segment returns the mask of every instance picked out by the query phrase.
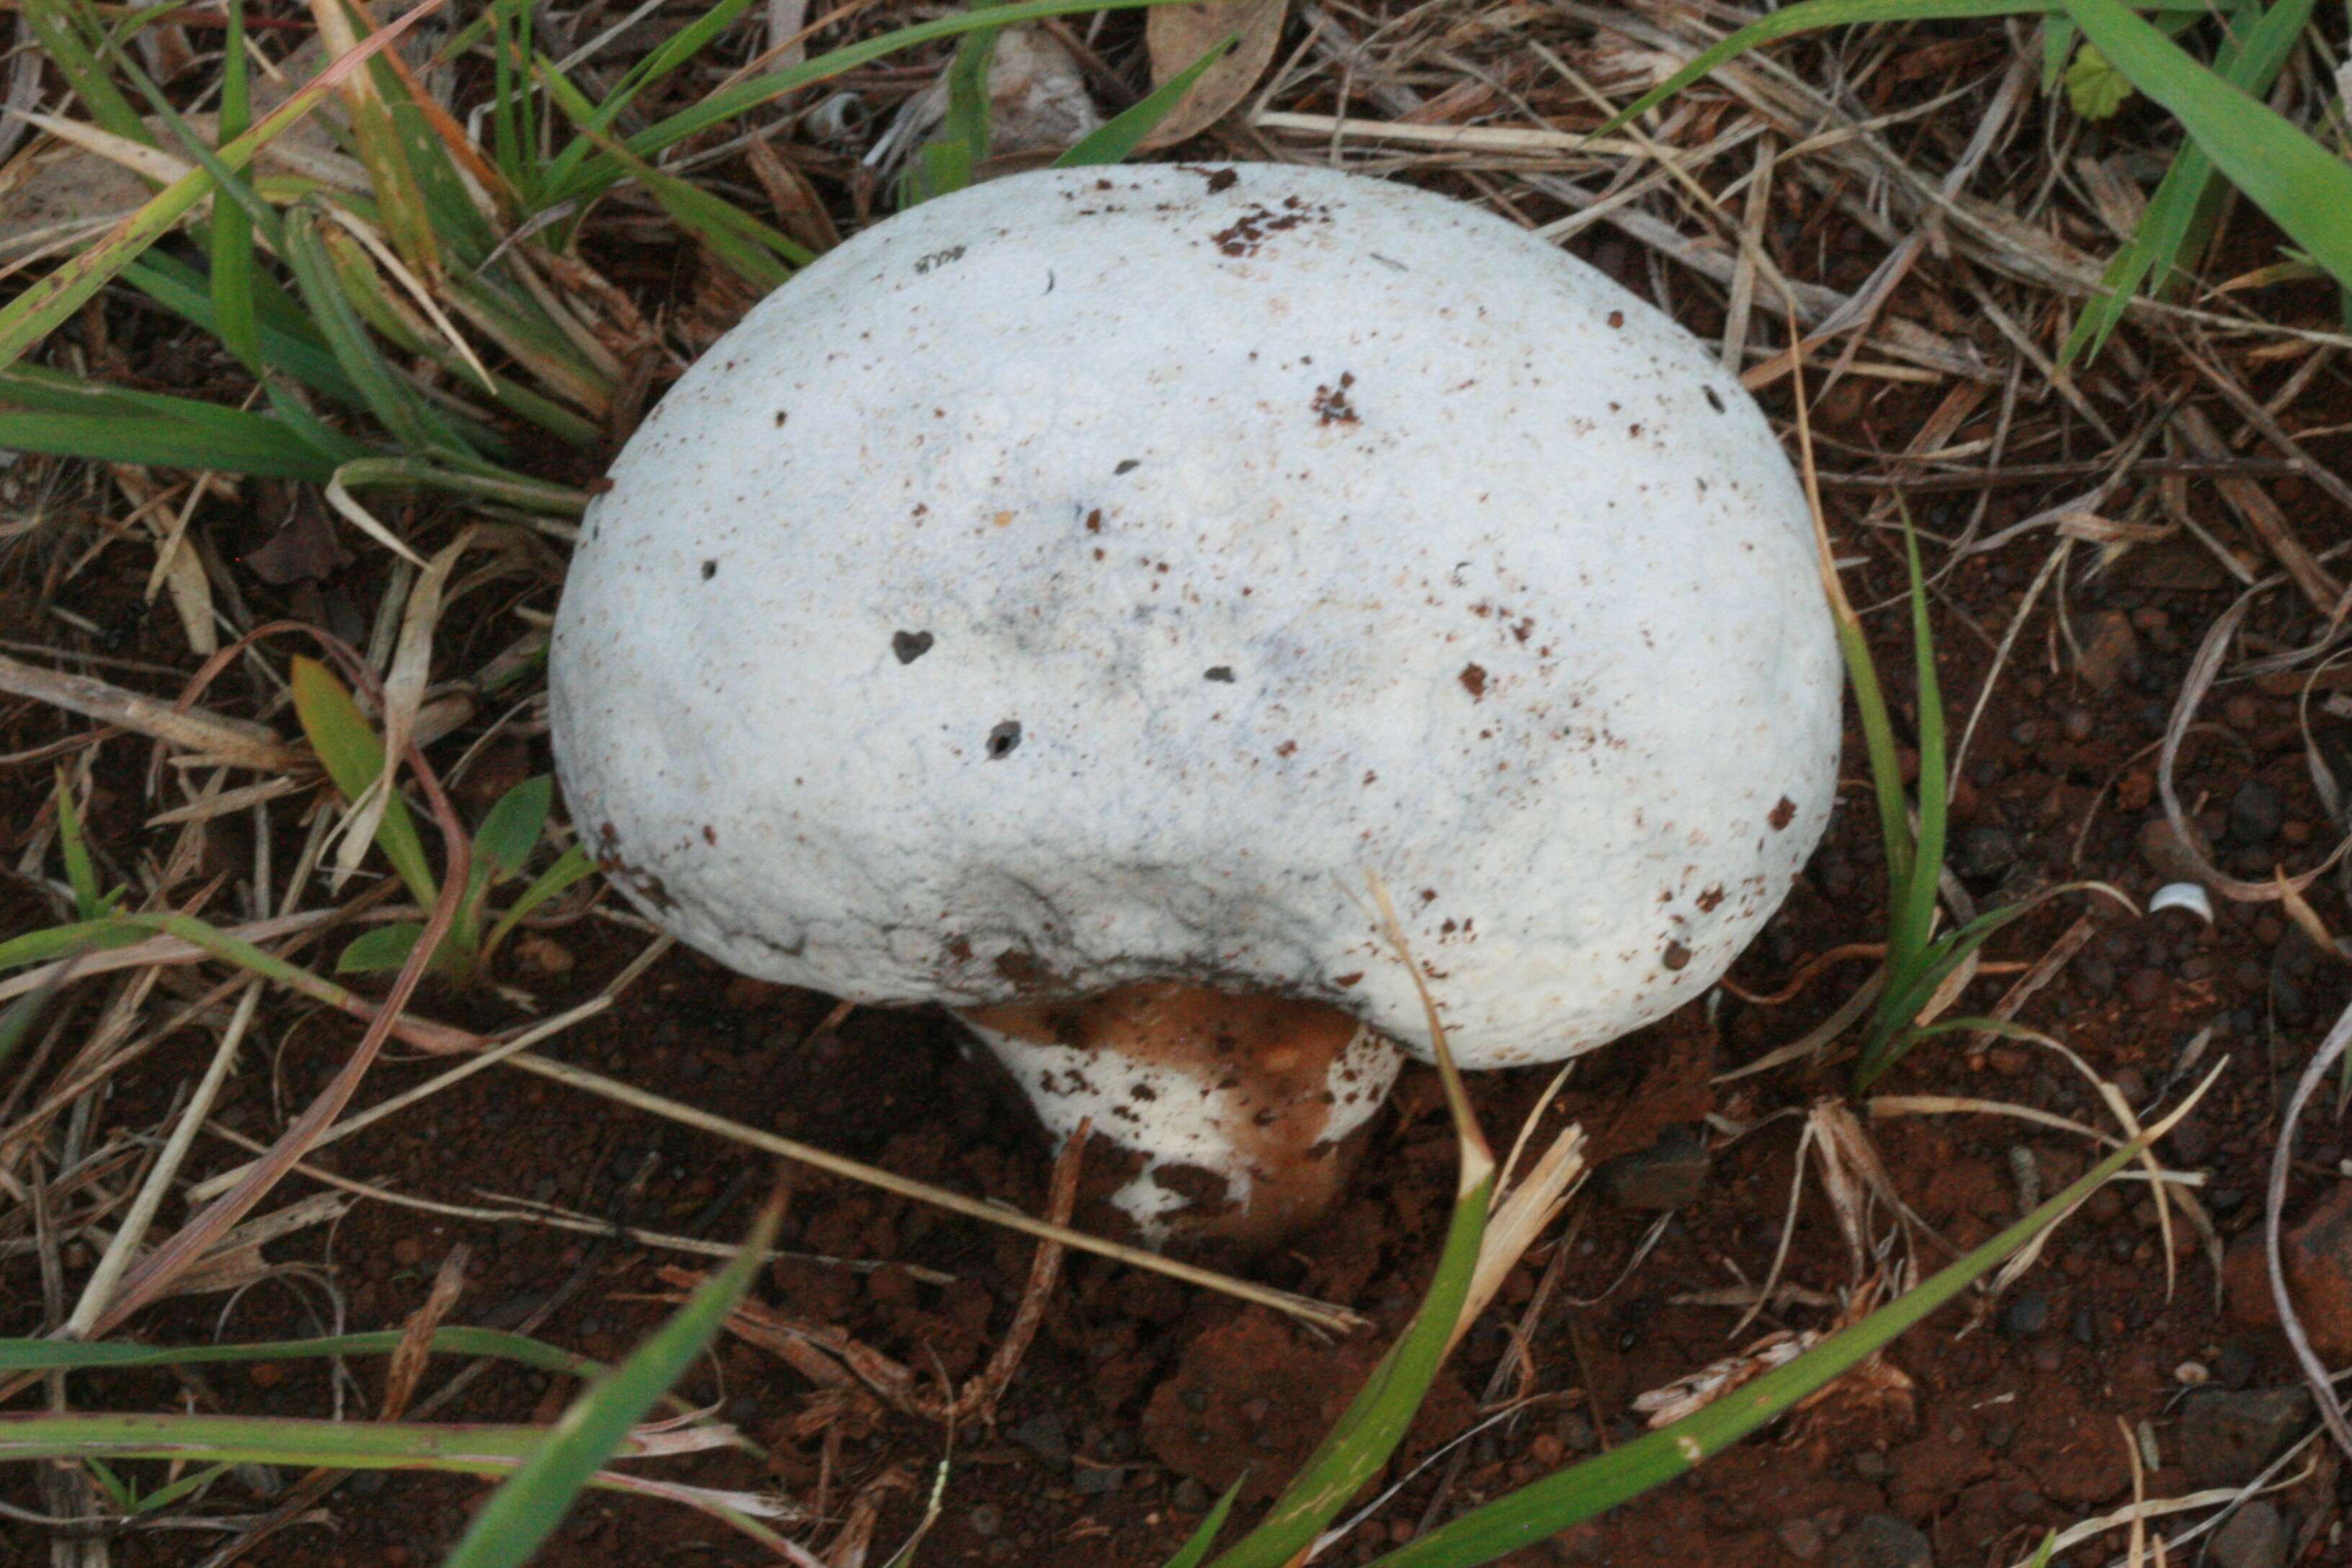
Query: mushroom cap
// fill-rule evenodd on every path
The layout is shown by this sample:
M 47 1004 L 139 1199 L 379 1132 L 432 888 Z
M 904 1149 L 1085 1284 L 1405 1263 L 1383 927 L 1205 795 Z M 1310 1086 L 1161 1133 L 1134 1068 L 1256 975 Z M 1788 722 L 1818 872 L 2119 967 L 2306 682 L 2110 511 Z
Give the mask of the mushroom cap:
M 1696 340 L 1600 273 L 1486 212 L 1401 186 L 1312 168 L 1244 163 L 1034 172 L 929 201 L 846 242 L 758 306 L 680 380 L 628 444 L 587 515 L 552 638 L 551 719 L 559 769 L 587 845 L 652 919 L 739 970 L 871 1003 L 1038 1000 L 1163 977 L 1328 1000 L 1426 1056 L 1423 1009 L 1365 888 L 1385 883 L 1458 1061 L 1471 1068 L 1561 1059 L 1650 1022 L 1706 988 L 1780 902 L 1827 821 L 1839 749 L 1842 673 L 1803 494 L 1760 411 Z

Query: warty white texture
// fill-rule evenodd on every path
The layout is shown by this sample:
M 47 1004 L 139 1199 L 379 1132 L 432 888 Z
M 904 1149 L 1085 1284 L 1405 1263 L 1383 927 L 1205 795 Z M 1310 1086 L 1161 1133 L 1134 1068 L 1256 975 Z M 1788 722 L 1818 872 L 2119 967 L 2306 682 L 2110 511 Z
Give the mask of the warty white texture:
M 685 375 L 631 440 L 586 517 L 551 646 L 553 743 L 572 811 L 587 844 L 650 917 L 739 970 L 867 1002 L 994 1003 L 1172 976 L 1328 998 L 1426 1056 L 1423 1009 L 1365 893 L 1369 874 L 1390 888 L 1459 1061 L 1474 1068 L 1561 1059 L 1649 1023 L 1708 987 L 1780 902 L 1825 825 L 1835 779 L 1842 676 L 1802 492 L 1760 411 L 1695 339 L 1602 275 L 1489 214 L 1409 188 L 1311 168 L 1240 163 L 1031 172 L 929 202 L 857 235 L 763 301 Z

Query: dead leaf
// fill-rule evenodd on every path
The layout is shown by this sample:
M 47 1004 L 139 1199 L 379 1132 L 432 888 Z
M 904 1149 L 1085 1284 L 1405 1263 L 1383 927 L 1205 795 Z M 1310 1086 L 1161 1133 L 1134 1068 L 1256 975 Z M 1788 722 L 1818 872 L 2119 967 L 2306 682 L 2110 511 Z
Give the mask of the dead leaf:
M 243 557 L 241 564 L 266 583 L 278 588 L 300 581 L 323 580 L 352 559 L 337 540 L 331 524 L 317 504 L 305 496 L 297 499 L 288 521 L 269 539 Z
M 1240 34 L 1239 45 L 1208 69 L 1140 146 L 1147 152 L 1187 140 L 1222 118 L 1251 90 L 1275 57 L 1286 16 L 1286 0 L 1202 0 L 1198 3 L 1155 6 L 1146 26 L 1154 87 L 1165 84 L 1199 60 L 1210 48 L 1230 34 Z

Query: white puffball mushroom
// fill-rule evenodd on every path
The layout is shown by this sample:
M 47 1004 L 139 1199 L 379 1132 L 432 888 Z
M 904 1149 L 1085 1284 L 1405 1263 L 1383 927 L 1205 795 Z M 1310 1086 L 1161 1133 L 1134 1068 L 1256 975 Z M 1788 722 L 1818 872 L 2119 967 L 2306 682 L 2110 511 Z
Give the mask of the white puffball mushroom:
M 1828 819 L 1839 747 L 1842 673 L 1803 495 L 1762 413 L 1697 340 L 1602 275 L 1492 214 L 1412 189 L 1318 169 L 1244 163 L 1035 172 L 929 202 L 858 235 L 760 304 L 679 381 L 628 444 L 587 517 L 553 634 L 551 712 L 559 768 L 583 839 L 634 902 L 662 926 L 740 971 L 869 1003 L 939 1002 L 967 1012 L 1057 1130 L 1086 1116 L 1142 1161 L 1118 1200 L 1152 1237 L 1218 1228 L 1255 1239 L 1304 1219 L 1336 1184 L 1333 1145 L 1375 1109 L 1402 1051 L 1431 1054 L 1422 1002 L 1363 890 L 1385 882 L 1456 1060 L 1467 1069 L 1558 1061 L 1647 1025 L 1710 986 L 1781 901 Z M 1287 1007 L 1299 1050 L 1199 1009 L 1192 989 Z

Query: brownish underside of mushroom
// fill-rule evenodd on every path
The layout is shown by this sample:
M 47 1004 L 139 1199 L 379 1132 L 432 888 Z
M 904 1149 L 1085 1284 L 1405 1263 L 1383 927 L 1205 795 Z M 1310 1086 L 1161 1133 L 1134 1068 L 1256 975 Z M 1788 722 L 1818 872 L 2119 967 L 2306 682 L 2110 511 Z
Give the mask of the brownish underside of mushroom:
M 1254 1249 L 1272 1245 L 1323 1217 L 1337 1197 L 1364 1139 L 1327 1140 L 1335 1101 L 1332 1069 L 1361 1028 L 1355 1017 L 1328 1005 L 1276 995 L 1226 992 L 1171 980 L 1136 983 L 1084 998 L 962 1009 L 961 1016 L 981 1028 L 1039 1044 L 1119 1053 L 1132 1061 L 1209 1087 L 1218 1093 L 1221 1125 L 1253 1173 L 1247 1204 L 1232 1200 L 1223 1174 L 1195 1166 L 1162 1166 L 1153 1178 L 1191 1200 L 1172 1228 L 1177 1240 L 1221 1239 Z M 1118 1126 L 1096 1128 L 1118 1140 Z

